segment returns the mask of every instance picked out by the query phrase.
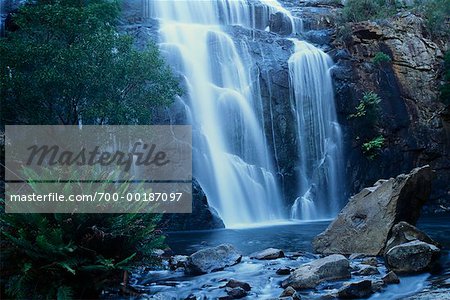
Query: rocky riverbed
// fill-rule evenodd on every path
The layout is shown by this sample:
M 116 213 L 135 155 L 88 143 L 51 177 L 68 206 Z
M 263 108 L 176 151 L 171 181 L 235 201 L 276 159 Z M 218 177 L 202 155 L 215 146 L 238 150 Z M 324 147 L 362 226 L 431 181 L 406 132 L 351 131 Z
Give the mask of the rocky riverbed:
M 161 263 L 158 270 L 143 267 L 133 273 L 126 291 L 139 298 L 164 299 L 267 299 L 358 299 L 371 297 L 375 299 L 396 299 L 411 296 L 415 299 L 444 299 L 450 291 L 448 249 L 450 238 L 443 233 L 448 232 L 448 216 L 427 230 L 430 235 L 414 226 L 419 216 L 420 209 L 429 196 L 433 172 L 428 165 L 387 180 L 381 180 L 352 197 L 332 223 L 324 222 L 275 225 L 259 228 L 179 233 L 169 238 L 168 244 L 172 246 L 171 250 L 159 250 L 154 253 Z M 105 298 L 110 298 L 117 294 L 105 294 Z
M 143 267 L 131 277 L 129 289 L 135 292 L 136 299 L 217 299 L 223 297 L 227 299 L 242 296 L 246 299 L 276 299 L 293 291 L 288 287 L 283 288 L 283 283 L 299 270 L 303 270 L 312 265 L 331 266 L 332 277 L 322 277 L 314 288 L 296 289 L 295 294 L 303 299 L 331 299 L 341 297 L 350 297 L 349 293 L 359 296 L 366 296 L 372 299 L 444 299 L 450 291 L 450 258 L 447 250 L 450 245 L 450 237 L 444 233 L 449 231 L 448 216 L 425 218 L 419 221 L 418 227 L 426 231 L 433 240 L 438 240 L 443 248 L 440 260 L 441 269 L 435 270 L 433 274 L 428 272 L 409 274 L 398 273 L 396 277 L 389 270 L 382 256 L 350 255 L 318 255 L 312 253 L 311 240 L 319 232 L 325 229 L 329 221 L 302 223 L 295 223 L 248 229 L 230 229 L 177 233 L 168 233 L 168 244 L 172 246 L 173 253 L 166 252 L 162 257 L 162 267 L 156 271 Z M 215 264 L 215 271 L 199 275 L 190 275 L 185 266 L 194 252 L 198 258 L 198 251 L 211 255 L 212 260 L 206 260 Z M 235 245 L 222 247 L 223 261 L 217 254 L 220 250 L 217 246 L 228 241 Z M 329 269 L 311 268 L 310 271 L 325 276 Z M 105 298 L 122 298 L 126 295 L 116 296 L 105 294 Z M 221 269 L 220 263 L 235 264 Z M 265 250 L 271 247 L 282 248 L 278 250 Z M 295 299 L 292 294 L 285 299 Z M 335 274 L 340 274 L 338 279 Z

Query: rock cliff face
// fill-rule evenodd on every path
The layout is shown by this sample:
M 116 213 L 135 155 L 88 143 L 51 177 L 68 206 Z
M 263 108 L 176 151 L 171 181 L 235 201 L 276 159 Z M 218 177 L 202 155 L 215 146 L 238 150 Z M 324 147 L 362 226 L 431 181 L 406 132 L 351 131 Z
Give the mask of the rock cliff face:
M 421 165 L 428 164 L 438 173 L 433 183 L 432 204 L 436 207 L 449 205 L 450 165 L 449 146 L 450 136 L 448 112 L 445 107 L 439 100 L 439 87 L 442 76 L 443 53 L 448 46 L 444 42 L 432 39 L 426 28 L 423 19 L 411 13 L 402 13 L 390 19 L 376 22 L 364 22 L 347 25 L 346 37 L 338 36 L 334 43 L 333 55 L 337 64 L 333 71 L 335 83 L 336 99 L 341 122 L 344 126 L 347 146 L 347 175 L 349 189 L 354 192 L 367 185 L 373 184 L 378 178 L 387 178 Z M 376 92 L 381 98 L 380 109 L 380 121 L 375 131 L 385 137 L 385 143 L 378 158 L 370 160 L 363 155 L 361 147 L 369 128 L 362 128 L 354 121 L 347 117 L 353 113 L 363 94 L 368 91 Z M 384 53 L 390 57 L 390 61 L 377 62 L 373 59 L 378 53 Z

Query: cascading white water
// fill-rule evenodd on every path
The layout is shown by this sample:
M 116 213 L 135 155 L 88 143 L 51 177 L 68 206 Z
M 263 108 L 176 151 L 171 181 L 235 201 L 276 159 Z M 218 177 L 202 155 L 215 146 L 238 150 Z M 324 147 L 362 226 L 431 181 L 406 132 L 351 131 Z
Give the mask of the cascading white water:
M 342 185 L 343 167 L 341 137 L 341 130 L 337 121 L 330 70 L 332 63 L 331 58 L 321 50 L 303 41 L 293 40 L 295 47 L 295 53 L 289 58 L 290 83 L 292 87 L 292 104 L 296 114 L 298 135 L 299 161 L 299 195 L 294 204 L 291 211 L 291 217 L 295 219 L 308 220 L 333 217 L 339 210 L 343 191 Z
M 245 42 L 235 43 L 225 30 L 224 25 L 238 25 L 249 28 L 266 29 L 271 12 L 285 12 L 276 1 L 262 0 L 266 11 L 258 14 L 260 19 L 256 19 L 255 8 L 249 1 L 223 0 L 181 1 L 161 0 L 147 3 L 150 10 L 148 15 L 159 20 L 160 28 L 161 47 L 170 61 L 185 78 L 188 96 L 184 100 L 189 108 L 194 132 L 194 147 L 193 152 L 194 174 L 207 195 L 210 205 L 216 208 L 227 227 L 286 218 L 282 209 L 282 203 L 265 137 L 262 116 L 262 103 L 259 87 L 252 83 L 252 71 L 253 63 Z M 296 26 L 292 16 L 286 15 L 290 18 L 294 31 Z

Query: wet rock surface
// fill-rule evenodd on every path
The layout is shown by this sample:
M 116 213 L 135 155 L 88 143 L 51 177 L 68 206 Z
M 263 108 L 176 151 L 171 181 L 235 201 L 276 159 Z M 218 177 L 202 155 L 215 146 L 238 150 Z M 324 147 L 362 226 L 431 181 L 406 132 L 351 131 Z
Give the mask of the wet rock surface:
M 282 250 L 273 248 L 269 248 L 259 252 L 253 253 L 253 254 L 249 256 L 254 259 L 263 260 L 271 260 L 280 258 L 284 257 L 284 253 Z
M 282 282 L 282 287 L 286 287 L 290 286 L 297 290 L 300 289 L 307 289 L 316 287 L 320 283 L 327 280 L 336 280 L 350 277 L 349 262 L 343 255 L 331 255 L 324 258 L 319 259 L 307 264 L 301 266 L 293 271 L 289 278 Z
M 356 253 L 361 253 L 369 255 L 381 255 L 384 248 L 390 232 L 393 226 L 400 221 L 407 221 L 413 223 L 417 221 L 422 206 L 428 198 L 431 190 L 432 171 L 429 165 L 421 168 L 416 168 L 407 175 L 403 174 L 372 187 L 366 188 L 351 198 L 345 207 L 327 229 L 313 240 L 313 247 L 316 252 L 328 254 L 333 253 L 349 254 Z
M 234 265 L 240 262 L 242 256 L 232 245 L 228 244 L 223 244 L 216 247 L 204 249 L 196 252 L 188 257 L 185 266 L 185 270 L 187 274 L 194 275 L 198 275 L 212 272 L 221 270 L 226 267 Z
M 368 298 L 372 293 L 372 282 L 369 280 L 365 280 L 361 281 L 349 283 L 347 283 L 341 288 L 340 288 L 337 294 L 338 298 L 345 299 L 351 299 Z
M 385 255 L 386 263 L 390 269 L 398 273 L 414 273 L 432 270 L 435 266 L 440 256 L 440 249 L 433 245 L 420 241 L 416 240 L 393 247 Z

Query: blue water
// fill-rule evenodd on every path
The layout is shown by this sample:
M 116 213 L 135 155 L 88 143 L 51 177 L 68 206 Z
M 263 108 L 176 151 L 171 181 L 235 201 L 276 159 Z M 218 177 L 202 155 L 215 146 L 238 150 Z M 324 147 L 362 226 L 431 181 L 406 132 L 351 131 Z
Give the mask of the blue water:
M 244 256 L 241 263 L 222 271 L 200 276 L 185 276 L 183 272 L 163 271 L 156 271 L 144 272 L 135 276 L 133 280 L 135 287 L 158 298 L 167 299 L 182 299 L 193 293 L 198 297 L 214 298 L 225 296 L 223 286 L 225 280 L 232 278 L 248 282 L 252 287 L 251 294 L 246 299 L 267 299 L 278 297 L 282 291 L 279 284 L 287 276 L 280 276 L 275 273 L 278 268 L 286 266 L 294 268 L 315 258 L 309 254 L 296 259 L 286 258 L 270 261 L 258 261 L 249 259 L 248 254 L 271 247 L 279 248 L 285 251 L 288 255 L 294 252 L 311 252 L 311 240 L 328 226 L 330 220 L 302 223 L 294 223 L 246 229 L 227 229 L 204 231 L 178 232 L 168 233 L 167 243 L 175 253 L 188 255 L 200 249 L 226 243 L 234 245 Z M 450 292 L 450 262 L 448 249 L 450 248 L 450 216 L 427 218 L 420 219 L 417 226 L 443 245 L 444 249 L 442 257 L 442 270 L 437 274 L 431 274 L 427 273 L 413 276 L 400 276 L 401 283 L 397 285 L 390 285 L 381 292 L 373 295 L 370 299 L 405 299 L 410 296 L 426 291 L 444 289 Z M 340 281 L 323 284 L 319 290 L 306 291 L 301 293 L 303 299 L 319 299 L 325 294 L 335 291 L 342 285 Z M 387 272 L 386 267 L 378 267 L 382 275 Z M 364 277 L 353 276 L 352 280 L 359 280 Z

